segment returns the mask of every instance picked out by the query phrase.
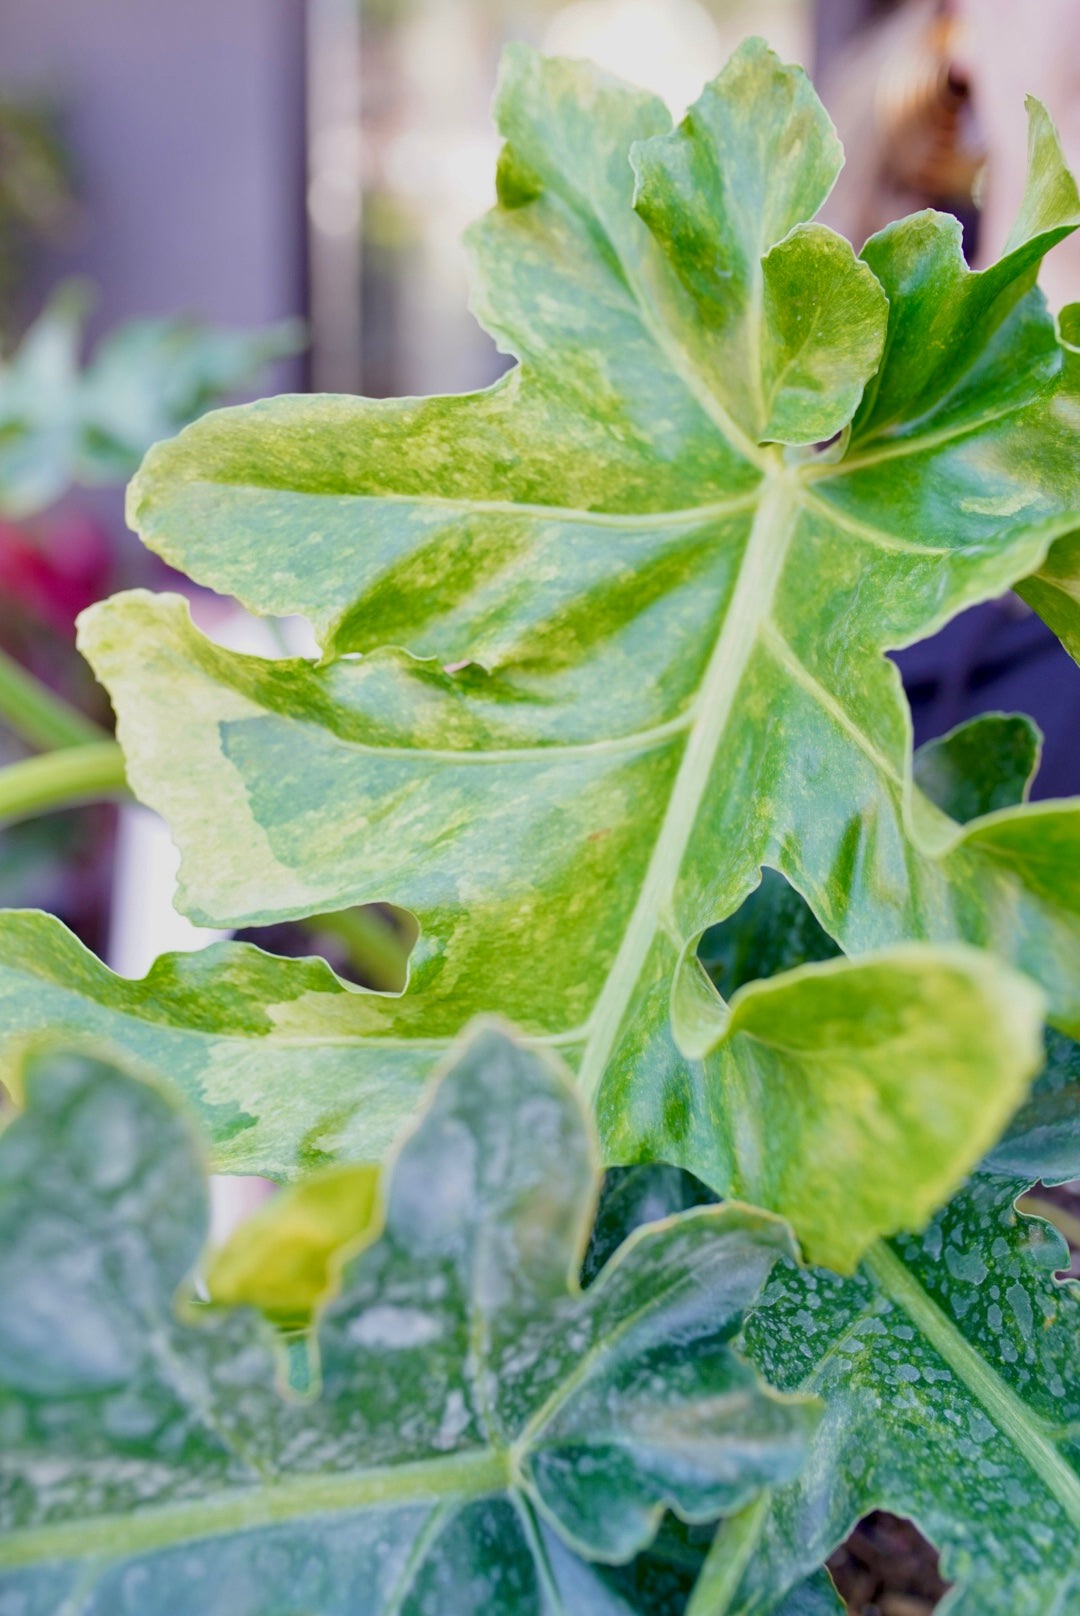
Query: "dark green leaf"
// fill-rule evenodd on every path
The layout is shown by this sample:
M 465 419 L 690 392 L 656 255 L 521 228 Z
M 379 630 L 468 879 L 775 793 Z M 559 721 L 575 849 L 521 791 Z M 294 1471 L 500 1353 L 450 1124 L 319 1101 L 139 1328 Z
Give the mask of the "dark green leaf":
M 638 1228 L 697 1206 L 713 1203 L 717 1199 L 701 1181 L 681 1169 L 662 1163 L 646 1163 L 634 1167 L 610 1169 L 604 1176 L 598 1207 L 582 1271 L 585 1282 L 591 1282 L 622 1243 Z
M 804 898 L 775 870 L 763 869 L 761 883 L 746 898 L 734 914 L 705 933 L 698 948 L 699 958 L 719 992 L 726 998 L 748 982 L 765 979 L 808 962 L 817 962 L 838 957 L 842 950 L 822 928 Z
M 1025 1104 L 1020 1108 L 1001 1140 L 989 1153 L 988 1164 L 998 1174 L 1024 1181 L 1025 1185 L 1040 1180 L 1053 1185 L 1080 1178 L 1080 1043 L 1048 1029 L 1046 1040 L 1046 1063 Z
M 1018 1214 L 1012 1203 L 1021 1183 L 977 1174 L 921 1237 L 877 1246 L 855 1278 L 845 1281 L 820 1271 L 778 1270 L 747 1327 L 747 1342 L 756 1363 L 779 1384 L 824 1396 L 828 1410 L 803 1480 L 778 1491 L 751 1547 L 729 1538 L 723 1552 L 748 1556 L 742 1587 L 715 1615 L 761 1616 L 779 1610 L 785 1590 L 826 1556 L 862 1514 L 879 1506 L 910 1517 L 941 1550 L 941 1575 L 956 1585 L 942 1608 L 954 1616 L 980 1616 L 999 1610 L 1013 1616 L 1047 1616 L 1080 1602 L 1080 1571 L 1070 1547 L 1080 1524 L 1080 1460 L 1075 1438 L 1080 1425 L 1080 1290 L 1052 1276 L 1069 1261 L 1064 1242 L 1046 1223 Z
M 384 1229 L 349 1265 L 317 1328 L 322 1391 L 299 1405 L 276 1393 L 270 1331 L 251 1312 L 174 1311 L 173 1297 L 199 1255 L 207 1223 L 205 1175 L 186 1122 L 160 1092 L 100 1065 L 71 1061 L 32 1072 L 28 1108 L 0 1140 L 0 1609 L 36 1616 L 77 1608 L 81 1616 L 416 1616 L 453 1610 L 456 1616 L 631 1616 L 633 1593 L 592 1561 L 625 1561 L 650 1543 L 665 1504 L 698 1521 L 743 1506 L 760 1487 L 793 1475 L 818 1411 L 804 1399 L 776 1399 L 727 1345 L 787 1238 L 778 1221 L 740 1206 L 700 1208 L 638 1233 L 583 1294 L 575 1283 L 595 1203 L 594 1144 L 568 1078 L 497 1030 L 482 1031 L 463 1049 L 388 1173 Z

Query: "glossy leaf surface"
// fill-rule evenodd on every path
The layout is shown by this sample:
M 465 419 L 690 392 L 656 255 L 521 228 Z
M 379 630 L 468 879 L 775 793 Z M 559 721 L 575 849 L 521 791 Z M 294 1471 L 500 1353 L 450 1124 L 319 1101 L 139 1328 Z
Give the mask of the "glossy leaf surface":
M 912 1517 L 942 1551 L 942 1574 L 957 1584 L 939 1610 L 1033 1616 L 1072 1608 L 1080 1586 L 1070 1544 L 1080 1515 L 1080 1454 L 1075 1441 L 1080 1390 L 1080 1290 L 1053 1277 L 1069 1260 L 1063 1241 L 1044 1222 L 1018 1214 L 1013 1201 L 1037 1178 L 1056 1183 L 1080 1176 L 1080 1046 L 1059 1034 L 1048 1036 L 1048 1061 L 1032 1093 L 976 1175 L 920 1236 L 877 1245 L 853 1279 L 786 1264 L 776 1270 L 746 1333 L 756 1362 L 787 1386 L 818 1390 L 828 1410 L 802 1481 L 775 1494 L 769 1512 L 752 1508 L 721 1532 L 715 1549 L 717 1598 L 702 1604 L 701 1616 L 780 1616 L 799 1609 L 803 1575 L 826 1557 L 862 1515 L 877 1507 Z M 952 734 L 950 786 L 960 801 L 991 785 L 994 742 L 998 740 L 1003 789 L 1024 790 L 1009 741 L 1013 725 L 992 714 Z M 755 961 L 761 970 L 790 967 L 800 899 L 771 893 L 773 947 L 760 946 Z M 714 955 L 724 962 L 738 957 L 741 929 L 769 936 L 742 910 L 714 938 Z M 687 1186 L 651 1182 L 650 1216 L 662 1216 Z M 742 1584 L 723 1573 L 742 1558 Z M 634 1205 L 632 1173 L 620 1203 Z M 610 1229 L 612 1243 L 628 1224 Z
M 1046 1223 L 1018 1214 L 1012 1201 L 1027 1182 L 979 1174 L 920 1237 L 876 1246 L 857 1275 L 846 1282 L 820 1270 L 778 1272 L 748 1327 L 747 1342 L 761 1370 L 789 1389 L 818 1392 L 829 1406 L 803 1483 L 780 1490 L 754 1543 L 742 1588 L 725 1609 L 745 1616 L 778 1610 L 784 1590 L 834 1549 L 861 1515 L 878 1506 L 912 1518 L 941 1551 L 941 1574 L 956 1585 L 939 1609 L 969 1616 L 1000 1610 L 1014 1616 L 1042 1616 L 1080 1601 L 1080 1571 L 1069 1549 L 1080 1523 L 1080 1455 L 1076 1443 L 1080 1402 L 1080 1291 L 1052 1276 L 1070 1261 L 1065 1243 Z
M 884 647 L 905 644 L 1032 570 L 1080 512 L 1080 481 L 1057 332 L 1032 284 L 1040 255 L 1076 223 L 1075 193 L 1044 112 L 1034 107 L 1031 188 L 1010 254 L 979 276 L 964 267 L 955 222 L 929 213 L 888 229 L 856 259 L 812 219 L 840 162 L 835 136 L 805 79 L 754 42 L 742 48 L 675 133 L 659 103 L 576 64 L 511 52 L 500 92 L 500 205 L 473 233 L 478 314 L 520 365 L 487 393 L 435 400 L 284 399 L 212 416 L 150 455 L 132 490 L 132 520 L 166 558 L 259 611 L 306 612 L 326 649 L 319 664 L 236 657 L 198 635 L 178 598 L 127 594 L 85 618 L 82 643 L 113 695 L 134 789 L 166 816 L 183 851 L 183 906 L 204 921 L 258 921 L 381 899 L 413 908 L 423 928 L 404 998 L 370 1001 L 364 1018 L 380 1073 L 392 1047 L 404 1115 L 433 1041 L 449 1040 L 471 1012 L 497 1008 L 564 1053 L 596 1107 L 608 1159 L 668 1158 L 730 1188 L 714 1098 L 724 1085 L 724 1007 L 703 997 L 693 954 L 703 930 L 736 908 L 768 863 L 784 871 L 850 954 L 921 937 L 989 945 L 1043 984 L 1059 1024 L 1080 1030 L 1080 809 L 1064 804 L 998 810 L 962 830 L 910 784 L 909 716 Z M 824 454 L 805 447 L 855 419 Z M 362 1155 L 379 1149 L 380 1106 Z
M 739 1206 L 701 1208 L 641 1231 L 582 1293 L 576 1279 L 596 1200 L 594 1143 L 569 1078 L 495 1029 L 479 1032 L 461 1052 L 389 1171 L 383 1231 L 347 1265 L 339 1294 L 318 1320 L 321 1392 L 300 1405 L 276 1394 L 269 1330 L 252 1314 L 174 1308 L 174 1297 L 199 1254 L 206 1227 L 206 1181 L 188 1125 L 161 1092 L 93 1063 L 70 1061 L 35 1071 L 28 1110 L 0 1137 L 0 1430 L 0 1604 L 25 1616 L 52 1616 L 67 1603 L 85 1616 L 367 1616 L 420 1616 L 429 1611 L 627 1615 L 638 1607 L 599 1562 L 628 1561 L 651 1541 L 665 1504 L 690 1518 L 713 1519 L 795 1471 L 819 1410 L 811 1402 L 777 1399 L 731 1351 L 728 1341 L 788 1238 L 775 1219 Z
M 1080 530 L 1062 538 L 1053 544 L 1039 572 L 1020 583 L 1017 591 L 1039 613 L 1058 636 L 1075 660 L 1080 661 Z M 1076 434 L 1080 430 L 1080 303 L 1073 303 L 1060 312 L 1058 322 L 1065 358 L 1066 384 L 1062 389 L 1056 409 Z
M 961 824 L 1026 801 L 1041 756 L 1042 736 L 1036 724 L 1023 714 L 991 713 L 961 724 L 947 734 L 920 747 L 914 757 L 914 779 L 920 790 L 950 817 Z
M 919 1226 L 1000 1133 L 1040 1063 L 1043 997 L 1031 982 L 991 957 L 964 946 L 908 945 L 857 962 L 839 961 L 740 989 L 727 1011 L 695 961 L 679 1013 L 700 1055 L 690 1109 L 679 1137 L 662 1133 L 669 1092 L 658 1086 L 609 1122 L 607 1147 L 633 1159 L 650 1130 L 664 1148 L 654 1153 L 694 1171 L 716 1191 L 768 1207 L 790 1219 L 810 1256 L 846 1270 L 875 1235 Z M 417 1060 L 431 1048 L 389 1035 L 376 1019 L 386 1001 L 341 983 L 322 961 L 280 961 L 247 945 L 216 945 L 197 955 L 164 956 L 141 983 L 115 977 L 49 916 L 11 913 L 0 922 L 0 1008 L 9 1059 L 51 1028 L 76 1031 L 141 1062 L 189 1095 L 208 1121 L 218 1166 L 288 1178 L 313 1165 L 382 1152 L 417 1103 L 423 1080 Z
M 914 781 L 935 806 L 962 824 L 991 811 L 1015 806 L 1027 800 L 1038 766 L 1042 745 L 1042 734 L 1031 719 L 1021 714 L 989 713 L 975 717 L 916 750 L 913 760 Z M 776 976 L 795 967 L 838 957 L 842 952 L 833 938 L 824 930 L 801 895 L 776 871 L 765 869 L 760 884 L 747 896 L 737 913 L 708 931 L 702 939 L 697 955 L 720 994 L 726 999 L 747 983 Z
M 1072 1608 L 1080 1578 L 1068 1548 L 1074 1534 L 1080 1483 L 1076 1406 L 1080 1399 L 1079 1290 L 1052 1277 L 1069 1259 L 1064 1243 L 1044 1222 L 1017 1214 L 1012 1201 L 1038 1175 L 1054 1181 L 1080 1177 L 1080 1048 L 1055 1036 L 1034 1095 L 978 1173 L 921 1237 L 880 1246 L 852 1280 L 784 1264 L 777 1268 L 748 1324 L 746 1339 L 763 1372 L 825 1397 L 827 1412 L 800 1480 L 722 1526 L 687 1616 L 803 1616 L 816 1607 L 801 1576 L 831 1553 L 861 1516 L 878 1507 L 909 1515 L 944 1552 L 942 1572 L 957 1583 L 940 1612 L 1036 1615 Z M 605 1190 L 604 1251 L 648 1218 L 661 1218 L 698 1193 L 692 1180 L 652 1166 L 614 1174 Z
M 288 399 L 214 416 L 151 455 L 131 493 L 134 524 L 167 559 L 261 611 L 305 611 L 328 652 L 320 666 L 232 657 L 200 638 L 177 600 L 123 596 L 87 619 L 83 645 L 113 693 L 135 788 L 166 815 L 185 853 L 182 903 L 197 919 L 242 923 L 384 897 L 412 907 L 423 923 L 409 1005 L 392 1016 L 438 1036 L 490 1002 L 496 961 L 502 1007 L 529 1029 L 563 1037 L 592 1094 L 652 1031 L 681 954 L 748 891 L 762 861 L 783 868 L 850 951 L 912 936 L 955 937 L 994 945 L 1048 985 L 1058 1015 L 1078 1025 L 1076 893 L 1047 895 L 1038 875 L 1050 841 L 1075 864 L 1078 812 L 1046 808 L 958 837 L 909 792 L 907 713 L 882 647 L 906 643 L 1029 571 L 1080 510 L 1074 431 L 1056 394 L 1063 350 L 1031 282 L 1040 254 L 1076 222 L 1071 189 L 1044 116 L 1037 109 L 1032 196 L 1059 195 L 1059 216 L 1028 207 L 1030 232 L 993 271 L 968 274 L 952 220 L 923 214 L 868 244 L 865 255 L 891 294 L 884 362 L 844 455 L 790 457 L 769 446 L 750 350 L 771 351 L 764 254 L 799 241 L 806 298 L 821 301 L 841 249 L 806 224 L 840 160 L 833 135 L 804 79 L 752 44 L 741 51 L 674 135 L 657 103 L 573 65 L 512 55 L 500 97 L 502 205 L 475 231 L 478 313 L 522 363 L 486 394 L 420 402 Z M 856 398 L 834 345 L 814 399 L 811 439 L 842 425 Z M 885 306 L 849 315 L 863 382 L 879 363 Z M 926 371 L 927 343 L 951 333 L 944 361 Z M 851 287 L 868 288 L 866 268 L 847 261 Z M 604 918 L 584 894 L 604 888 Z

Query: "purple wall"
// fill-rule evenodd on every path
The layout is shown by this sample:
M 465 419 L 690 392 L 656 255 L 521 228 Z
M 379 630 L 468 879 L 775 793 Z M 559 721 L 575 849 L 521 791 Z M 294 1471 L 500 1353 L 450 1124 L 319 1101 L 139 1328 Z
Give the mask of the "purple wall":
M 62 107 L 86 212 L 79 238 L 48 262 L 44 282 L 75 271 L 91 275 L 103 290 L 94 324 L 100 329 L 133 315 L 188 311 L 221 323 L 258 324 L 303 311 L 303 0 L 7 0 L 0 8 L 0 84 L 7 90 L 23 85 L 51 95 Z

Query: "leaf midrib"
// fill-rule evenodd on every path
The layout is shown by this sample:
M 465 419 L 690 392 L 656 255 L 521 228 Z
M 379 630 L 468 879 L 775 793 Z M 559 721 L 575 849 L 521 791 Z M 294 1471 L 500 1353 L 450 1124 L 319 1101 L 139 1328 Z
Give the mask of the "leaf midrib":
M 1008 1439 L 1060 1505 L 1073 1524 L 1080 1528 L 1080 1477 L 1066 1461 L 1036 1415 L 1005 1382 L 922 1287 L 910 1269 L 884 1241 L 875 1242 L 863 1260 L 864 1266 L 891 1301 L 903 1310 L 984 1409 L 998 1431 Z
M 405 1464 L 374 1467 L 341 1475 L 318 1473 L 287 1481 L 203 1495 L 196 1499 L 20 1529 L 0 1536 L 0 1568 L 24 1567 L 44 1561 L 125 1558 L 200 1539 L 221 1536 L 314 1515 L 385 1508 L 453 1498 L 472 1499 L 510 1490 L 514 1485 L 509 1454 L 501 1449 L 483 1448 Z
M 746 668 L 772 604 L 794 528 L 798 497 L 797 484 L 777 459 L 773 477 L 767 478 L 716 644 L 698 694 L 696 713 L 635 907 L 602 990 L 589 1017 L 590 1027 L 579 1070 L 579 1081 L 587 1102 L 593 1107 L 621 1025 L 649 951 L 671 897 L 714 766 L 716 754 L 730 718 Z

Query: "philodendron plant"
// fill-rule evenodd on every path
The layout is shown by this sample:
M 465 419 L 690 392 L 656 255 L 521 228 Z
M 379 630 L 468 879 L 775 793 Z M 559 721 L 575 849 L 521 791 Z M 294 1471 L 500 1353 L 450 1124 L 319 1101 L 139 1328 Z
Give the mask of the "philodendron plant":
M 81 645 L 113 697 L 129 785 L 167 820 L 183 856 L 178 904 L 198 922 L 232 928 L 382 901 L 411 909 L 420 929 L 402 994 L 362 992 L 317 960 L 281 960 L 239 943 L 161 959 L 142 982 L 114 977 L 47 915 L 0 916 L 0 1049 L 15 1115 L 0 1143 L 0 1612 L 76 1616 L 481 1616 L 805 1616 L 838 1608 L 822 1564 L 858 1517 L 876 1505 L 912 1515 L 941 1546 L 950 1612 L 1039 1616 L 1080 1603 L 1077 1306 L 1060 1237 L 1014 1206 L 1027 1187 L 1080 1175 L 1080 802 L 1027 803 L 1039 738 L 1026 719 L 992 714 L 912 755 L 910 717 L 888 651 L 932 633 L 959 610 L 1015 586 L 1075 653 L 1080 643 L 1080 353 L 1075 310 L 1052 319 L 1035 284 L 1041 256 L 1080 222 L 1080 201 L 1045 109 L 1031 102 L 1029 187 L 1003 259 L 977 274 L 964 265 L 956 221 L 925 211 L 853 248 L 815 219 L 842 161 L 835 134 L 804 75 L 748 42 L 673 131 L 664 105 L 581 64 L 510 51 L 499 88 L 498 206 L 471 233 L 476 314 L 518 363 L 486 392 L 427 400 L 287 397 L 210 415 L 150 452 L 130 491 L 131 522 L 166 561 L 262 614 L 305 614 L 323 648 L 318 659 L 263 660 L 226 651 L 196 631 L 180 596 L 130 592 L 84 614 Z M 214 1169 L 292 1181 L 223 1251 L 206 1256 L 199 1127 Z

